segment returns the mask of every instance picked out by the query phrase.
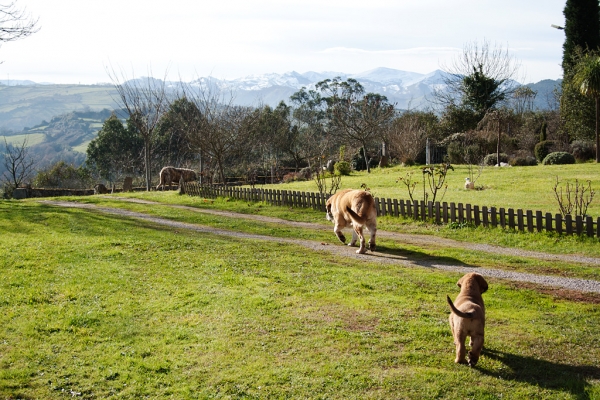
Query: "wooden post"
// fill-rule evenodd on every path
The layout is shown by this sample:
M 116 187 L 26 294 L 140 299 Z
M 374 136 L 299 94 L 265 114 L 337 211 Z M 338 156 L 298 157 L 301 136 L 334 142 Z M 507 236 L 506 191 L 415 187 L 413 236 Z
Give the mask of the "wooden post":
M 586 225 L 586 233 L 588 237 L 593 237 L 594 235 L 593 222 L 593 218 L 590 216 L 586 216 L 585 227 Z
M 573 223 L 572 216 L 569 214 L 565 215 L 566 234 L 568 235 L 572 235 L 573 233 Z
M 489 217 L 488 210 L 487 206 L 483 206 L 482 209 L 482 214 L 483 226 L 487 228 L 488 226 L 489 228 Z
M 562 215 L 560 214 L 556 214 L 555 220 L 556 222 L 555 226 L 557 234 L 562 234 L 563 232 Z

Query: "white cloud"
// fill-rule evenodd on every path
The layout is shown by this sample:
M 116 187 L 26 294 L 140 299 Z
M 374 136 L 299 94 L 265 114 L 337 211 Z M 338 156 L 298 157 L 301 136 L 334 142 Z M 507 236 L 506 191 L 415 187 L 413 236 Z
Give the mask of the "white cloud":
M 150 67 L 160 75 L 166 68 L 187 78 L 197 74 L 234 78 L 256 73 L 330 70 L 355 73 L 378 67 L 386 67 L 424 73 L 430 72 L 446 62 L 468 42 L 485 39 L 507 45 L 527 69 L 532 80 L 559 77 L 564 33 L 550 27 L 551 23 L 562 24 L 564 0 L 506 0 L 502 2 L 459 0 L 434 1 L 338 0 L 324 2 L 320 0 L 291 1 L 277 0 L 171 0 L 167 2 L 155 0 L 19 0 L 31 13 L 40 17 L 41 31 L 24 40 L 7 44 L 0 48 L 0 76 L 43 81 L 95 83 L 108 80 L 104 67 L 107 63 L 143 74 Z

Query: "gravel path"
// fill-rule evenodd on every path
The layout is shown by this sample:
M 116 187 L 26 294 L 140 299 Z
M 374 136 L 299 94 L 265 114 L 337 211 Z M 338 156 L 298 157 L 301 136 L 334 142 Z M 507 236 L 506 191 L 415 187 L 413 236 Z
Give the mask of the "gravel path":
M 169 227 L 238 238 L 271 241 L 296 245 L 305 247 L 315 251 L 327 252 L 342 257 L 392 264 L 460 272 L 460 273 L 477 272 L 484 276 L 520 282 L 531 283 L 581 292 L 600 293 L 600 282 L 592 280 L 541 275 L 503 270 L 439 263 L 434 261 L 412 260 L 408 258 L 376 251 L 361 255 L 357 254 L 346 246 L 334 245 L 315 241 L 280 238 L 263 235 L 244 233 L 200 225 L 174 221 L 141 213 L 115 208 L 104 207 L 74 202 L 45 200 L 43 203 L 57 206 L 87 209 L 93 211 L 139 219 Z M 506 248 L 497 246 L 466 243 L 436 237 L 436 245 L 441 246 L 461 248 L 498 254 L 520 256 L 548 260 L 558 260 L 596 265 L 600 265 L 600 259 L 570 255 L 560 255 Z M 280 223 L 285 222 L 276 218 L 204 209 L 175 205 L 170 205 L 171 207 L 227 217 L 242 218 L 265 222 Z M 378 231 L 378 236 L 391 238 L 407 243 L 431 246 L 431 238 L 420 236 Z M 329 230 L 320 224 L 285 221 L 286 225 L 320 230 Z M 161 204 L 143 200 L 119 198 L 121 200 L 147 204 Z M 111 201 L 117 199 L 110 196 Z

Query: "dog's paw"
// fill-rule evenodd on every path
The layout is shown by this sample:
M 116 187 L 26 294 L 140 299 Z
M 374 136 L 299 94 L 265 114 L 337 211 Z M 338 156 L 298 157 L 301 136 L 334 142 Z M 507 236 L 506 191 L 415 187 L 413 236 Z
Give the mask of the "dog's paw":
M 479 357 L 472 354 L 472 352 L 469 352 L 469 359 L 468 364 L 470 367 L 474 367 L 477 364 Z
M 374 250 L 375 252 L 376 247 L 377 246 L 373 243 L 370 243 L 369 246 L 369 250 L 373 252 Z
M 362 248 L 360 248 L 355 252 L 358 254 L 362 254 L 366 253 L 366 248 L 360 247 Z

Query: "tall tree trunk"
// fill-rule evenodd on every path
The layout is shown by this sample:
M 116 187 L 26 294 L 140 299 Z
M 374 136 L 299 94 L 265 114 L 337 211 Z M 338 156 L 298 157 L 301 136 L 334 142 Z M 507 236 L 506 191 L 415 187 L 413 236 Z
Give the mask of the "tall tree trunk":
M 600 137 L 598 131 L 598 118 L 600 114 L 600 97 L 599 99 L 597 95 L 596 97 L 596 163 L 600 162 Z
M 500 166 L 500 146 L 501 132 L 500 117 L 498 114 L 498 126 L 497 145 L 497 164 L 499 168 Z
M 144 151 L 145 155 L 145 164 L 146 186 L 146 190 L 149 191 L 151 190 L 151 170 L 150 149 L 150 144 L 148 139 L 145 143 L 145 147 Z

